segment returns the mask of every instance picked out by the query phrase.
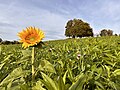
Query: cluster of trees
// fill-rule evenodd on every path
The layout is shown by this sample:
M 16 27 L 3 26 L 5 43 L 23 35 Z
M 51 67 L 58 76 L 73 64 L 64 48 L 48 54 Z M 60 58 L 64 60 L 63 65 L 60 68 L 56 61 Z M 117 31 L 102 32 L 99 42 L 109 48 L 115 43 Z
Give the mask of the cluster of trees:
M 66 27 L 65 36 L 74 38 L 77 37 L 86 37 L 93 36 L 93 31 L 89 24 L 86 22 L 81 21 L 83 20 L 77 19 L 72 19 L 74 20 L 70 20 L 66 23 L 68 24 L 66 26 L 65 29 Z
M 21 44 L 17 41 L 6 41 L 8 40 L 4 41 L 0 38 L 0 44 L 8 45 L 9 44 Z
M 65 32 L 65 36 L 68 37 L 73 37 L 71 38 L 80 37 L 87 37 L 95 35 L 93 34 L 93 30 L 92 29 L 88 23 L 83 21 L 79 19 L 72 19 L 74 20 L 69 20 L 66 25 L 65 28 L 66 29 Z M 108 29 L 105 29 L 101 30 L 99 35 L 96 36 L 113 36 L 113 31 L 109 29 L 107 30 Z M 116 33 L 115 36 L 118 36 Z M 120 34 L 119 35 L 120 37 Z
M 109 29 L 107 30 L 108 29 L 104 29 L 100 31 L 100 36 L 120 36 L 120 34 L 113 34 L 113 31 Z
M 101 29 L 100 36 L 113 36 L 113 31 L 111 30 L 103 29 L 102 31 Z

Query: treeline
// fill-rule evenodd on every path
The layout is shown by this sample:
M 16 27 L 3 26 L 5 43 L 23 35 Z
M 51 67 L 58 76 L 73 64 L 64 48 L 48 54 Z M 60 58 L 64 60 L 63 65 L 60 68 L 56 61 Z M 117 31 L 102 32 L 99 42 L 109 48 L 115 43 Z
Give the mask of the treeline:
M 65 36 L 68 37 L 73 37 L 71 38 L 80 37 L 78 38 L 85 37 L 92 37 L 96 34 L 93 33 L 93 29 L 90 25 L 89 23 L 82 21 L 84 20 L 78 19 L 72 19 L 74 20 L 69 20 L 66 25 L 65 28 Z M 116 36 L 120 36 L 120 33 L 119 35 L 117 34 L 113 34 L 113 30 L 107 29 L 103 29 L 101 30 L 100 30 L 99 34 L 96 35 L 99 36 L 114 36 L 112 35 Z
M 20 42 L 16 41 L 7 41 L 9 40 L 3 41 L 0 37 L 0 44 L 6 45 L 13 44 L 20 44 Z

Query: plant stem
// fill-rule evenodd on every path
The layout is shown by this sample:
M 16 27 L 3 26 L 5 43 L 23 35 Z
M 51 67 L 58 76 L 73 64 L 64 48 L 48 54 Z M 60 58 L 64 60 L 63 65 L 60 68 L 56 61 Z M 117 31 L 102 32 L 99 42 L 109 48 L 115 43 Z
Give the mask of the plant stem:
M 32 60 L 31 58 L 32 62 L 32 85 L 33 87 L 34 77 L 35 72 L 34 67 L 34 61 L 35 51 L 35 47 L 32 47 Z

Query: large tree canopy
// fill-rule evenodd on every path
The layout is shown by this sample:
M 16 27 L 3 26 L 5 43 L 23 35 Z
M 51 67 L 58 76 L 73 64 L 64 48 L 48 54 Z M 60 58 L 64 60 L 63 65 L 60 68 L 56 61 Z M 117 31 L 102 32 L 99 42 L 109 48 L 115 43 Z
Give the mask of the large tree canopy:
M 74 20 L 69 20 L 67 23 L 65 29 L 66 27 L 65 36 L 70 37 L 74 37 L 72 38 L 79 37 L 84 37 L 93 36 L 93 31 L 89 24 L 86 22 L 81 21 L 83 20 L 77 19 L 72 19 Z

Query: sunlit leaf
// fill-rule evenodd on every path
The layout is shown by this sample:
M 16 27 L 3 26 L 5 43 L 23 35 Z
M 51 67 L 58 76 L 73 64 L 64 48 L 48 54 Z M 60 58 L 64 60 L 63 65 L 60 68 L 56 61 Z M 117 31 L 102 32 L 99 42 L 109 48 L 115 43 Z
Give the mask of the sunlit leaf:
M 71 90 L 83 90 L 83 85 L 86 81 L 86 76 L 83 74 L 81 74 L 76 82 L 72 84 L 72 86 L 68 89 Z
M 116 69 L 113 73 L 115 76 L 120 75 L 120 69 Z
M 48 90 L 59 90 L 58 87 L 54 81 L 49 77 L 45 74 L 41 72 L 43 79 L 44 80 L 41 80 L 44 84 Z
M 38 68 L 39 68 L 39 70 L 45 71 L 49 72 L 56 73 L 56 72 L 53 65 L 48 61 L 46 60 L 42 60 Z

